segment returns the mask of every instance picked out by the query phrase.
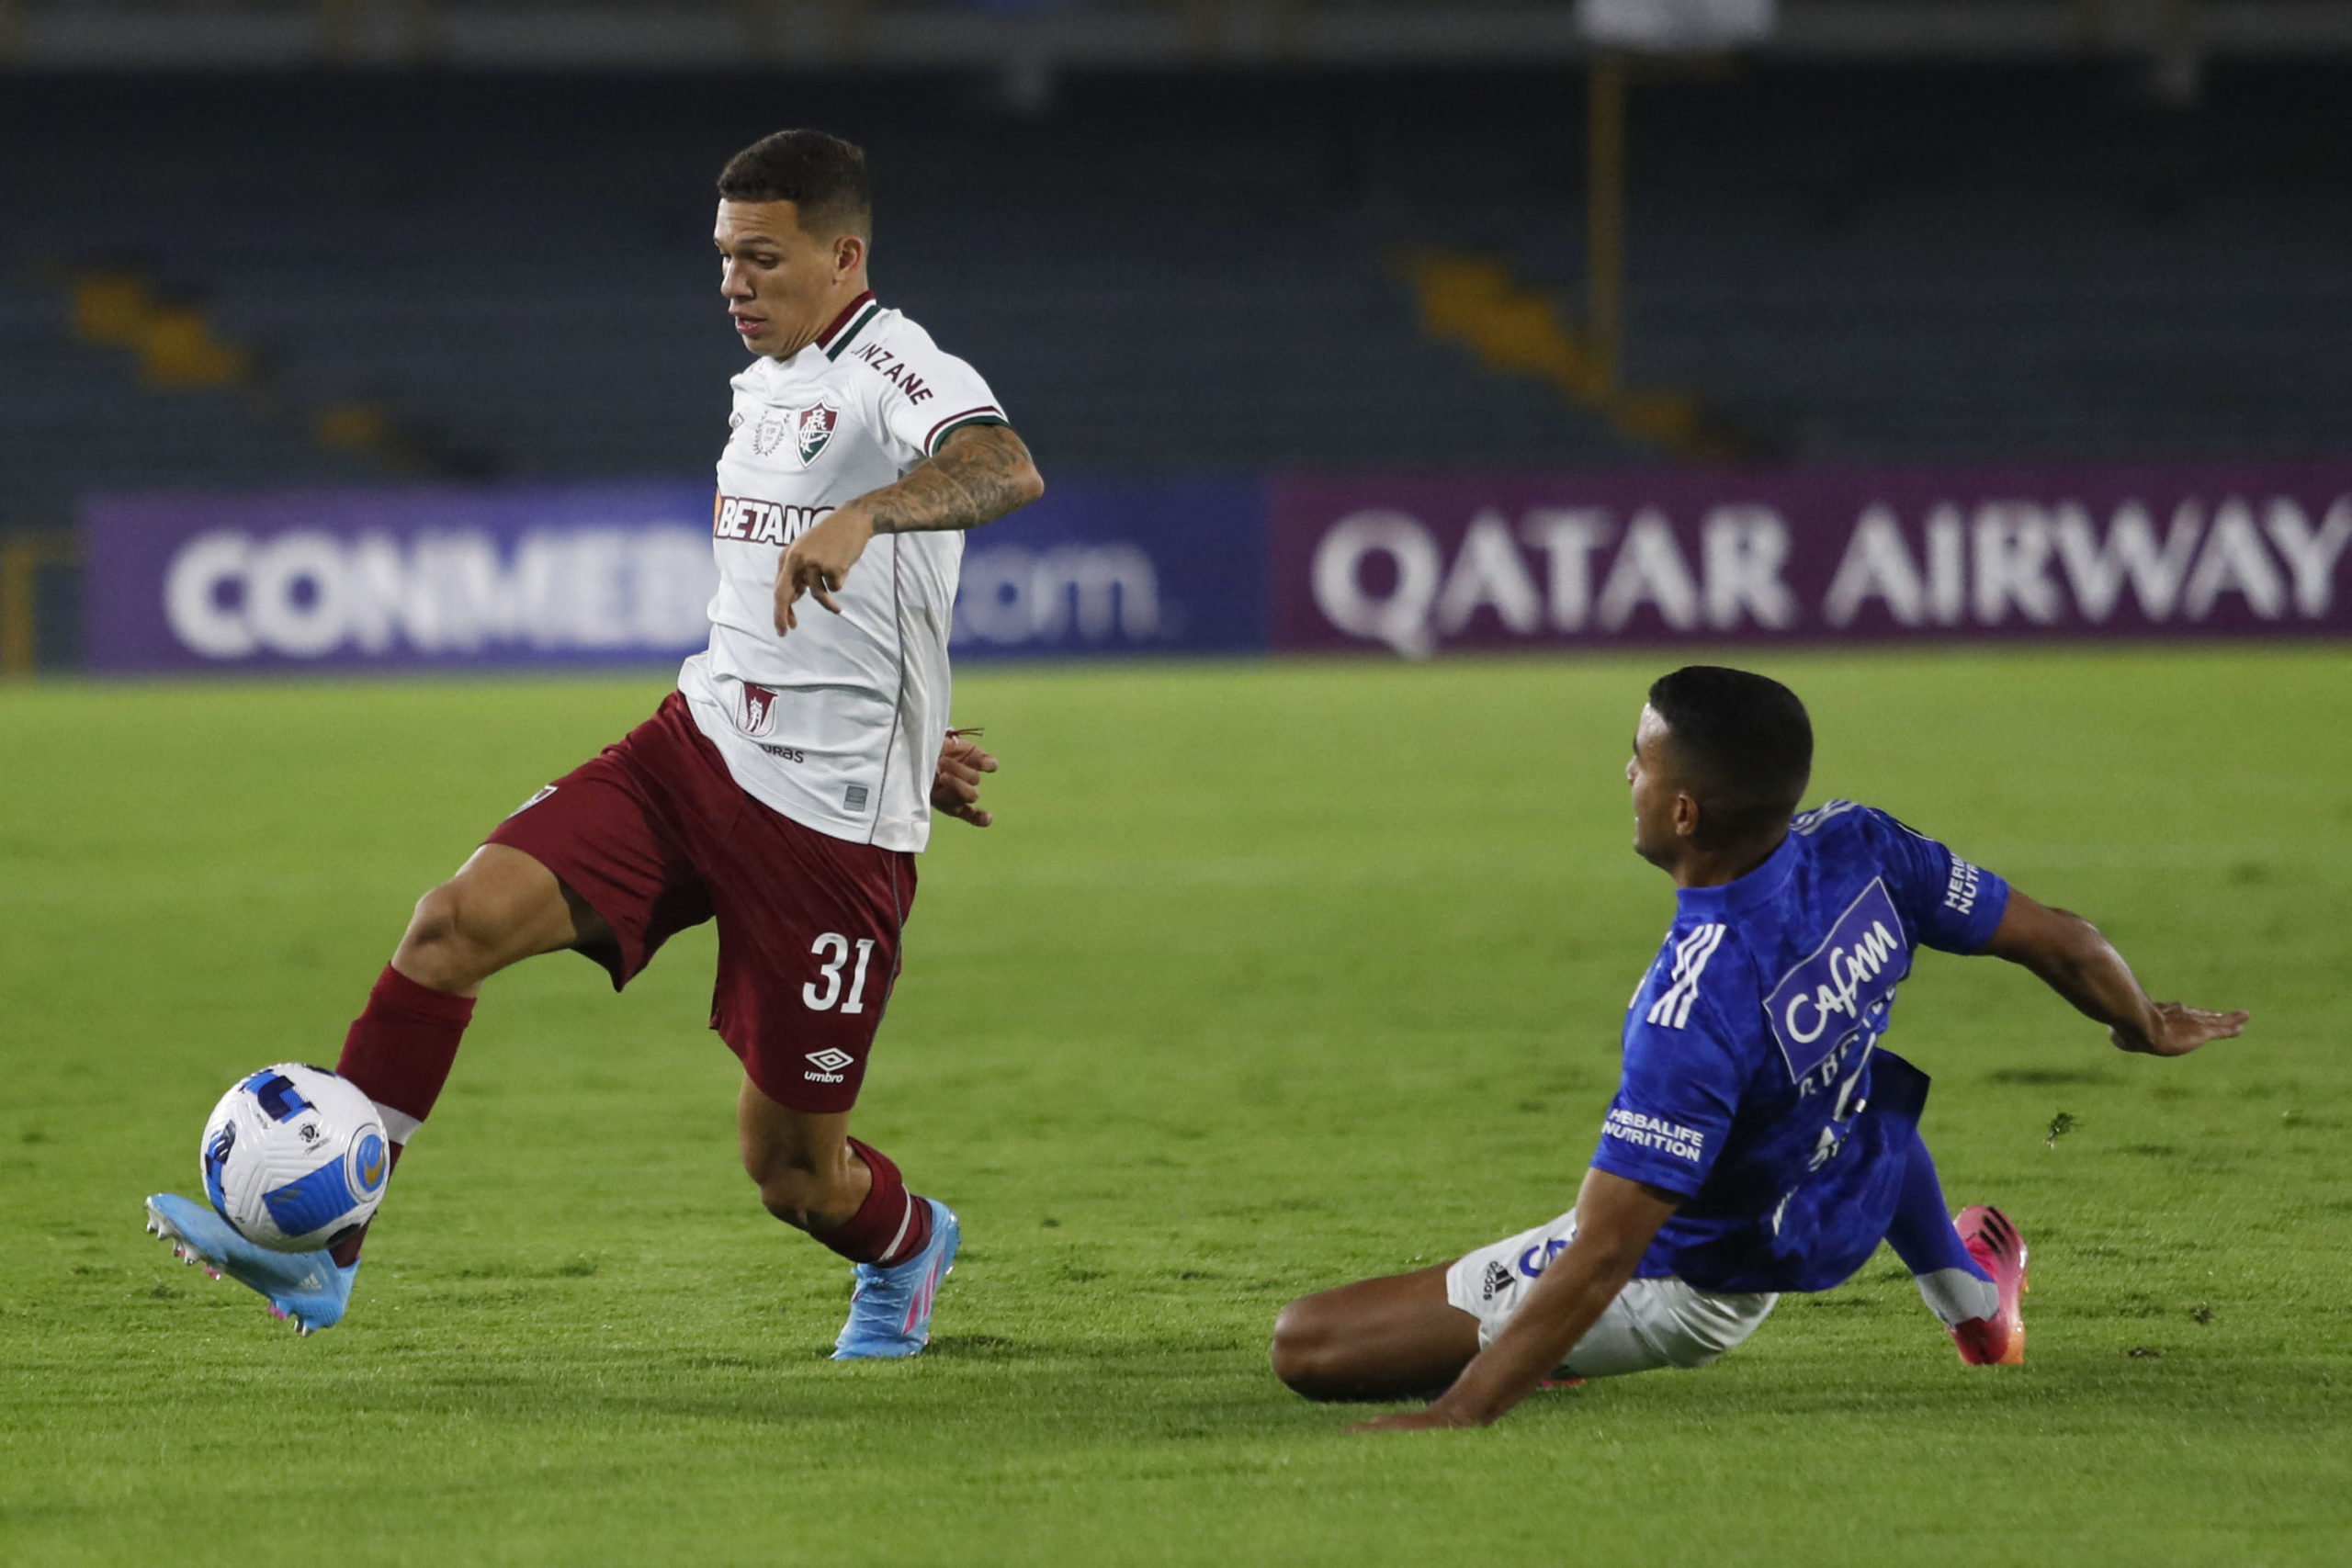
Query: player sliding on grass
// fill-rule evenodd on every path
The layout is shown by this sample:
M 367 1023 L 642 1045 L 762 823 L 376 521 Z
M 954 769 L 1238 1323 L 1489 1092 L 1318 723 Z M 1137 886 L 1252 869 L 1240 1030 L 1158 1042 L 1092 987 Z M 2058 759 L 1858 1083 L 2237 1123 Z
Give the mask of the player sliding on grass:
M 870 206 L 863 151 L 834 137 L 797 130 L 768 137 L 731 159 L 720 176 L 716 237 L 727 308 L 754 363 L 734 379 L 732 433 L 718 461 L 712 527 L 720 578 L 708 650 L 689 659 L 655 716 L 511 816 L 450 881 L 426 894 L 345 1042 L 337 1069 L 377 1102 L 398 1155 L 436 1102 L 483 981 L 518 960 L 566 947 L 589 954 L 624 986 L 673 932 L 716 917 L 720 941 L 711 1024 L 744 1064 L 738 1123 L 742 1160 L 768 1210 L 855 1264 L 856 1290 L 837 1359 L 910 1356 L 927 1343 L 934 1291 L 956 1257 L 959 1223 L 944 1203 L 911 1194 L 890 1159 L 846 1133 L 875 1033 L 899 968 L 900 941 L 933 807 L 986 827 L 978 784 L 995 761 L 949 728 L 948 637 L 964 531 L 1001 516 L 1043 493 L 1029 455 L 979 376 L 867 289 Z M 205 1206 L 164 1194 L 150 1201 L 151 1224 L 260 1292 L 306 1332 L 340 1320 L 358 1266 L 362 1232 L 340 1236 L 329 1251 L 288 1257 L 251 1247 Z
M 2247 1016 L 2150 1002 L 2116 950 L 2085 919 L 2035 902 L 1878 810 L 1839 799 L 1791 818 L 1809 782 L 1813 741 L 1806 710 L 1785 686 L 1746 671 L 1691 666 L 1652 685 L 1628 766 L 1638 852 L 1674 879 L 1679 911 L 1625 1017 L 1622 1081 L 1572 1212 L 1444 1266 L 1355 1283 L 1293 1302 L 1275 1325 L 1272 1365 L 1293 1389 L 1317 1400 L 1437 1396 L 1427 1407 L 1367 1422 L 1378 1430 L 1492 1423 L 1546 1378 L 1604 1376 L 1711 1361 L 1752 1334 L 1784 1291 L 1825 1291 L 1847 1280 L 1885 1239 L 1971 1365 L 2021 1362 L 2027 1246 L 1998 1210 L 1973 1206 L 1949 1219 L 1935 1168 L 1917 1128 L 1929 1080 L 1881 1045 L 1897 988 L 1920 944 L 1960 953 L 1989 953 L 2026 966 L 2130 1051 L 2174 1057 L 2240 1031 Z

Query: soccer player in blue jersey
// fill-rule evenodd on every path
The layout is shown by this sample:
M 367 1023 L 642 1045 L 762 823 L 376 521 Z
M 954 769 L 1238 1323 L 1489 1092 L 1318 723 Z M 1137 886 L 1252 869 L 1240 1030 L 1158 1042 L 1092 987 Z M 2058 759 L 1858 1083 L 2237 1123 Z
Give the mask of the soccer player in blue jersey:
M 1623 1077 L 1573 1211 L 1443 1266 L 1353 1283 L 1294 1301 L 1277 1319 L 1272 1352 L 1276 1374 L 1308 1398 L 1370 1400 L 1436 1395 L 1427 1406 L 1365 1423 L 1372 1430 L 1488 1425 L 1547 1379 L 1596 1377 L 1711 1361 L 1752 1334 L 1783 1292 L 1829 1290 L 1853 1274 L 1885 1239 L 1970 1365 L 2021 1362 L 2027 1246 L 1999 1210 L 1974 1206 L 1951 1218 L 1917 1124 L 1929 1080 L 1883 1045 L 1897 988 L 1919 947 L 1999 956 L 2026 967 L 2132 1052 L 2173 1057 L 2239 1032 L 2248 1016 L 2150 1001 L 2120 955 L 2086 919 L 2041 905 L 1880 810 L 1840 799 L 1792 817 L 1809 782 L 1813 735 L 1803 704 L 1779 682 L 1738 670 L 1690 666 L 1651 686 L 1628 767 L 1638 852 L 1677 884 L 1678 913 L 1625 1017 Z

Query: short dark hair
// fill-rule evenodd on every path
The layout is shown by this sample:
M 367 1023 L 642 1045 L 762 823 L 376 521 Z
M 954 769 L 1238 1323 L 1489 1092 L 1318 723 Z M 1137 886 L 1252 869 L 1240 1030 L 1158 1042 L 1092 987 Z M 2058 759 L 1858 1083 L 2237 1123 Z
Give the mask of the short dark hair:
M 1792 691 L 1777 682 L 1748 671 L 1714 666 L 1688 666 L 1657 679 L 1648 690 L 1647 702 L 1665 722 L 1674 745 L 1698 772 L 1702 811 L 1714 814 L 1718 831 L 1726 841 L 1747 841 L 1784 824 L 1801 801 L 1809 782 L 1814 746 L 1807 711 Z
M 824 240 L 846 231 L 870 238 L 871 199 L 865 149 L 842 138 L 815 130 L 795 129 L 773 132 L 730 157 L 718 178 L 718 191 L 724 199 L 742 201 L 791 201 L 797 205 L 797 221 L 804 232 Z

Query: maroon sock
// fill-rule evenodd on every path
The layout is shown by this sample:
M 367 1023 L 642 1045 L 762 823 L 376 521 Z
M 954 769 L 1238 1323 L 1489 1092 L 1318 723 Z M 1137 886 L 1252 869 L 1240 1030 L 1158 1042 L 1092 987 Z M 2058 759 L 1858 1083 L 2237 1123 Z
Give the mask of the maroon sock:
M 475 1004 L 472 998 L 432 990 L 387 965 L 372 989 L 366 1008 L 349 1028 L 336 1070 L 380 1106 L 398 1112 L 406 1124 L 390 1129 L 395 1142 L 402 1142 L 429 1114 L 445 1084 Z
M 395 1168 L 405 1141 L 427 1117 L 445 1085 L 475 1003 L 472 998 L 432 990 L 387 965 L 372 989 L 366 1008 L 349 1028 L 336 1071 L 365 1092 L 386 1113 L 392 1165 Z M 338 1265 L 347 1266 L 357 1258 L 366 1233 L 365 1225 L 336 1241 L 331 1249 Z
M 853 1137 L 847 1143 L 872 1173 L 872 1183 L 864 1202 L 849 1220 L 832 1229 L 810 1233 L 825 1246 L 851 1261 L 887 1267 L 899 1263 L 920 1251 L 929 1239 L 932 1220 L 928 1201 L 908 1190 L 895 1164 L 887 1156 Z

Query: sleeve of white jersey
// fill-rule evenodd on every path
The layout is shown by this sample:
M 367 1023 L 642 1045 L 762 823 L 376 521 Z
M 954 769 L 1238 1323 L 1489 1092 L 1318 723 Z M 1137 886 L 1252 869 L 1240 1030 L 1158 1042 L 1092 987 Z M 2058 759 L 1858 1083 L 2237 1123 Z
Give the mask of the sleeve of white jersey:
M 924 458 L 934 455 L 956 430 L 977 424 L 1006 424 L 1010 422 L 986 382 L 969 364 L 940 350 L 918 329 L 894 340 L 889 346 L 904 353 L 904 372 L 895 379 L 884 378 L 878 389 L 877 414 L 892 436 Z

